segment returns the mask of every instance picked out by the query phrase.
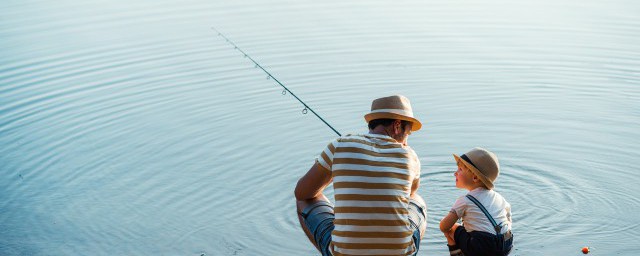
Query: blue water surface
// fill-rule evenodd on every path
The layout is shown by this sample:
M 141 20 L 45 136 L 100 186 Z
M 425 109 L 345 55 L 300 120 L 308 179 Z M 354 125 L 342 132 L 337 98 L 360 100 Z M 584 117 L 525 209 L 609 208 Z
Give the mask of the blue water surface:
M 447 255 L 446 241 L 437 225 L 463 191 L 455 188 L 453 153 L 461 153 L 480 145 L 497 153 L 503 169 L 495 187 L 513 206 L 514 255 L 581 255 L 580 248 L 590 245 L 593 255 L 638 255 L 640 179 L 637 174 L 640 141 L 640 3 L 631 0 L 587 1 L 568 0 L 408 1 L 220 1 L 145 1 L 58 1 L 4 0 L 0 8 L 0 225 L 0 255 L 318 255 L 298 226 L 292 189 L 335 133 L 311 114 L 302 115 L 304 107 L 272 80 L 210 28 L 214 25 L 343 134 L 368 132 L 363 117 L 374 98 L 395 94 L 407 95 L 424 127 L 408 139 L 422 161 L 420 193 L 429 205 L 428 227 L 419 255 Z

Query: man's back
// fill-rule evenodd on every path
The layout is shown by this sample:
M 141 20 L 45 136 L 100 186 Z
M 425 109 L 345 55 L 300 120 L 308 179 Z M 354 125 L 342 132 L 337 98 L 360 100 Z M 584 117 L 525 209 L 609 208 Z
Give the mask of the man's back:
M 318 161 L 325 171 L 330 171 L 333 178 L 335 197 L 335 228 L 332 233 L 332 241 L 335 255 L 348 254 L 373 255 L 404 255 L 411 254 L 415 250 L 409 218 L 409 202 L 412 184 L 420 175 L 420 163 L 414 151 L 410 147 L 405 146 L 388 136 L 376 134 L 352 135 L 339 138 L 330 144 L 322 153 Z

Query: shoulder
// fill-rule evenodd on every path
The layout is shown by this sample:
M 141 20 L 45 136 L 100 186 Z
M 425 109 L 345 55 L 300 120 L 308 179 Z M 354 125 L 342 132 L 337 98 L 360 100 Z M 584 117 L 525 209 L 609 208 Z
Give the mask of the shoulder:
M 338 137 L 334 140 L 333 141 L 337 143 L 349 142 L 364 141 L 368 141 L 368 138 L 362 135 L 358 134 L 349 134 Z
M 500 209 L 510 209 L 511 206 L 501 194 L 493 189 L 489 190 L 484 191 L 486 192 L 480 192 L 482 193 L 481 197 L 483 196 L 485 199 L 487 204 L 491 205 L 495 208 Z
M 497 191 L 494 189 L 483 189 L 485 190 L 472 191 L 475 192 L 479 195 L 484 195 L 484 196 L 492 198 L 495 201 L 504 201 L 506 202 L 505 198 Z
M 358 134 L 346 134 L 331 140 L 330 142 L 333 146 L 337 146 L 341 144 L 357 142 L 365 142 L 365 144 L 368 140 L 368 138 L 362 135 Z
M 388 150 L 401 151 L 406 154 L 406 150 L 401 144 L 397 142 L 393 139 L 387 136 L 375 134 L 348 134 L 337 139 L 337 142 L 342 145 L 354 146 L 359 147 L 372 147 L 380 149 Z
M 459 218 L 460 216 L 460 218 L 465 216 L 466 209 L 467 209 L 470 202 L 470 200 L 466 197 L 466 193 L 465 195 L 458 197 L 454 203 L 451 209 L 452 211 L 456 213 Z
M 466 197 L 466 193 L 465 195 L 459 196 L 455 201 L 453 206 L 454 208 L 465 207 L 472 202 Z
M 327 146 L 325 148 L 325 152 L 328 151 L 332 154 L 334 153 L 336 149 L 339 145 L 340 143 L 341 137 L 333 139 L 327 144 Z
M 494 191 L 496 200 L 497 200 L 507 207 L 510 207 L 510 203 L 499 193 L 500 192 Z
M 405 148 L 409 159 L 411 168 L 416 174 L 418 179 L 421 171 L 421 163 L 419 157 L 413 149 L 409 146 L 405 146 L 404 148 Z
M 410 146 L 406 146 L 403 148 L 405 148 L 409 156 L 410 156 L 416 159 L 419 159 L 417 154 Z

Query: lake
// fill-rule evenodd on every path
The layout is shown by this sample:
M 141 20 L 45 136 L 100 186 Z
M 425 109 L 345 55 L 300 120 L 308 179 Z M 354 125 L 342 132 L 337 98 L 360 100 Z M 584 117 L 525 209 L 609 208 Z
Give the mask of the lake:
M 256 1 L 167 1 L 30 1 L 4 0 L 0 13 L 0 255 L 318 255 L 298 226 L 293 191 L 297 181 L 336 134 L 311 113 L 303 114 L 303 106 L 213 30 L 214 26 L 343 134 L 368 132 L 363 118 L 373 99 L 394 94 L 407 95 L 424 127 L 408 139 L 422 162 L 420 193 L 428 204 L 428 231 L 421 243 L 419 255 L 447 255 L 446 240 L 437 227 L 440 220 L 464 191 L 455 188 L 453 153 L 461 154 L 479 145 L 496 153 L 502 165 L 496 188 L 512 205 L 515 246 L 512 255 L 581 255 L 580 248 L 590 246 L 594 255 L 637 255 L 640 251 L 640 207 L 640 179 L 636 170 L 640 154 L 640 2 L 628 0 L 596 1 L 561 0 L 415 1 Z M 334 195 L 331 187 L 325 191 L 330 198 Z

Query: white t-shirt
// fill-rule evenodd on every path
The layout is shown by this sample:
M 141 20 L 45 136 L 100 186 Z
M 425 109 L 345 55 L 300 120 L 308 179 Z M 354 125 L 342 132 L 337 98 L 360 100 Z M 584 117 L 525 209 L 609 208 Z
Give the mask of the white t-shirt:
M 511 205 L 498 193 L 493 190 L 489 190 L 484 188 L 476 188 L 468 193 L 477 199 L 484 206 L 494 219 L 498 225 L 501 225 L 503 234 L 510 230 L 512 225 L 511 214 Z M 456 213 L 459 218 L 462 218 L 464 226 L 467 232 L 476 231 L 481 231 L 493 234 L 495 234 L 495 230 L 490 221 L 478 206 L 477 206 L 469 199 L 465 195 L 458 198 L 454 204 L 451 210 Z

